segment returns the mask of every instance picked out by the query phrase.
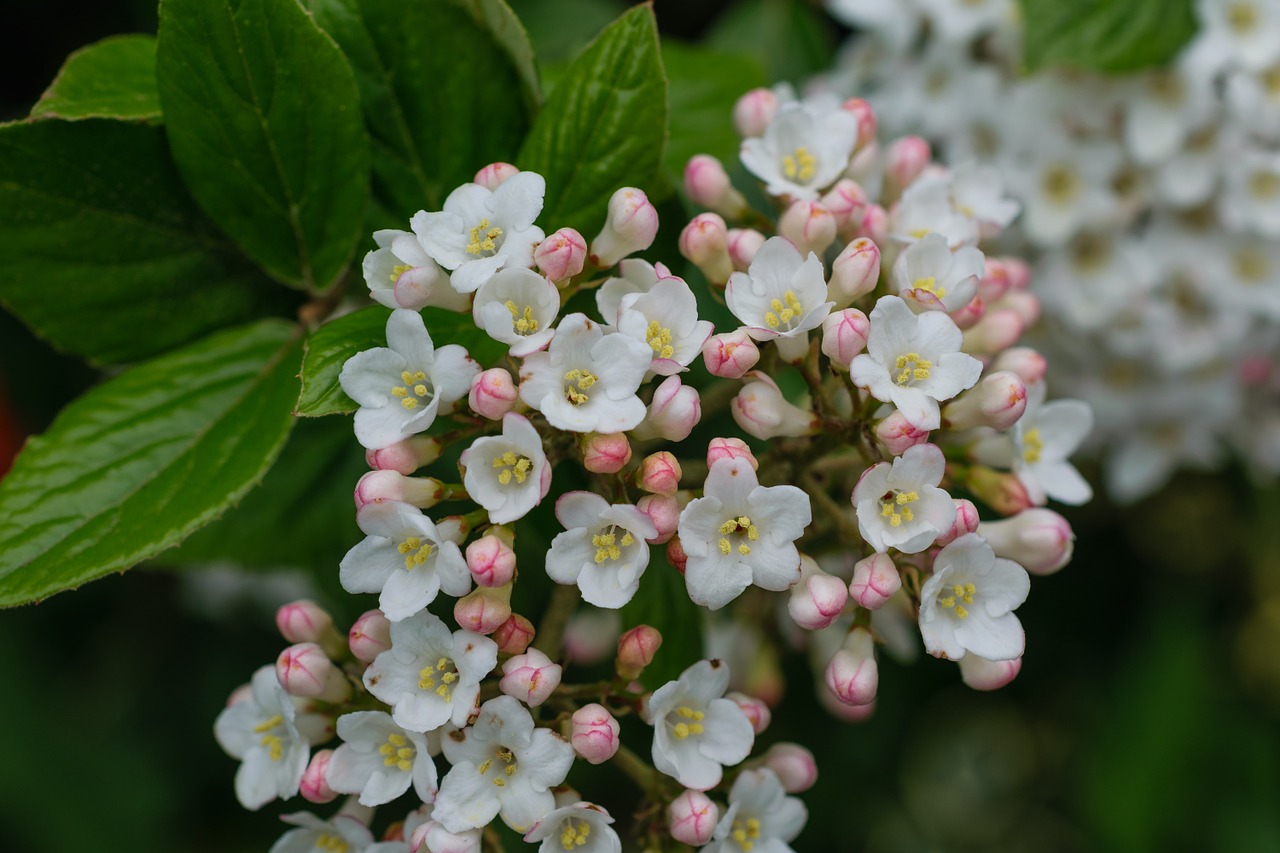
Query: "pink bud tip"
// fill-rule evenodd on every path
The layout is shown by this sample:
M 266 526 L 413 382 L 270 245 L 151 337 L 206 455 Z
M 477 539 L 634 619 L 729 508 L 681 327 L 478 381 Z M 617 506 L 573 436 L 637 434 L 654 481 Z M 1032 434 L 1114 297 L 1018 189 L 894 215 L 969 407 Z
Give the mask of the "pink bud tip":
M 862 98 L 850 98 L 843 103 L 842 108 L 854 116 L 857 122 L 858 128 L 857 142 L 855 148 L 860 148 L 875 140 L 877 131 L 877 120 L 871 105 Z
M 977 509 L 973 503 L 966 499 L 953 499 L 956 507 L 956 517 L 951 528 L 936 540 L 935 545 L 941 547 L 949 544 L 964 535 L 977 531 L 980 520 Z
M 972 689 L 983 691 L 991 691 L 1003 687 L 1012 681 L 1021 670 L 1022 657 L 1005 661 L 990 661 L 969 653 L 958 661 L 963 682 Z
M 753 229 L 745 228 L 728 229 L 726 237 L 727 246 L 732 266 L 735 271 L 747 271 L 756 254 L 763 245 L 766 239 L 762 233 Z
M 468 396 L 468 402 L 472 410 L 483 417 L 493 420 L 501 420 L 503 416 L 513 409 L 518 395 L 518 389 L 510 373 L 506 369 L 496 367 L 480 372 L 473 381 Z
M 982 502 L 1001 515 L 1008 516 L 1014 515 L 1035 505 L 1025 486 L 1017 476 L 1010 472 L 997 471 L 985 466 L 976 465 L 969 468 L 966 481 L 969 491 Z
M 1042 380 L 1047 372 L 1047 361 L 1039 352 L 1027 347 L 1012 347 L 1003 351 L 996 357 L 991 366 L 992 371 L 1010 371 L 1020 376 L 1025 385 L 1031 385 Z
M 319 699 L 332 702 L 344 699 L 350 694 L 350 685 L 317 643 L 306 642 L 289 646 L 277 658 L 276 673 L 281 686 L 292 696 Z
M 512 164 L 501 162 L 494 162 L 480 169 L 474 177 L 474 182 L 490 190 L 494 190 L 505 180 L 521 171 Z
M 494 632 L 512 616 L 510 604 L 511 583 L 500 587 L 487 587 L 481 586 L 456 601 L 454 609 L 454 617 L 460 628 L 487 635 Z
M 678 535 L 672 537 L 667 544 L 666 554 L 669 562 L 678 572 L 683 575 L 686 569 L 688 558 Z
M 929 432 L 913 425 L 900 410 L 896 410 L 876 424 L 875 431 L 877 438 L 892 456 L 901 456 L 911 447 L 928 442 Z
M 375 609 L 363 613 L 354 623 L 348 634 L 348 645 L 354 657 L 364 663 L 372 663 L 378 654 L 390 648 L 390 623 L 381 610 Z
M 779 233 L 793 243 L 803 256 L 813 253 L 821 254 L 836 240 L 837 224 L 834 215 L 819 201 L 799 201 L 790 205 L 779 220 Z
M 929 164 L 931 157 L 931 148 L 927 141 L 917 136 L 906 136 L 893 141 L 889 145 L 886 152 L 886 177 L 900 190 L 910 185 Z
M 652 661 L 662 643 L 662 636 L 658 630 L 650 626 L 641 624 L 627 631 L 619 637 L 616 670 L 620 678 L 629 681 L 637 678 Z
M 572 228 L 564 227 L 547 237 L 534 252 L 534 261 L 540 271 L 549 279 L 557 283 L 565 282 L 583 271 L 587 254 L 587 245 L 581 234 Z
M 490 534 L 476 539 L 467 546 L 465 553 L 468 568 L 477 585 L 484 587 L 500 587 L 510 582 L 515 574 L 516 564 L 516 555 L 510 545 L 499 536 Z
M 637 437 L 644 439 L 658 437 L 677 442 L 685 440 L 701 418 L 701 400 L 697 389 L 692 386 L 684 385 L 678 375 L 670 375 L 655 390 L 644 421 L 637 429 Z
M 758 735 L 764 732 L 768 727 L 771 721 L 771 711 L 768 705 L 762 700 L 737 691 L 733 691 L 726 694 L 726 698 L 736 703 L 742 710 L 752 725 L 754 732 Z
M 743 377 L 753 368 L 760 358 L 760 352 L 755 342 L 742 329 L 732 332 L 713 335 L 709 337 L 702 347 L 702 353 L 707 370 L 713 375 L 721 378 L 738 379 Z
M 870 610 L 876 610 L 885 604 L 901 587 L 901 577 L 891 557 L 883 553 L 875 553 L 857 562 L 849 588 L 850 597 L 860 606 Z
M 791 588 L 788 604 L 788 612 L 797 625 L 807 630 L 816 631 L 829 626 L 840 616 L 848 600 L 849 592 L 844 582 L 840 578 L 816 571 Z
M 800 793 L 811 788 L 816 781 L 818 773 L 814 754 L 804 747 L 790 742 L 779 742 L 770 747 L 763 757 L 764 765 L 775 773 L 787 793 Z
M 868 200 L 866 193 L 858 183 L 850 179 L 846 178 L 837 182 L 821 199 L 822 206 L 830 212 L 834 219 L 838 234 L 848 240 L 855 233 L 861 224 Z
M 880 251 L 874 241 L 866 237 L 859 237 L 848 244 L 837 257 L 833 263 L 831 280 L 828 287 L 829 296 L 839 304 L 847 304 L 873 291 L 879 282 L 881 263 Z
M 1045 575 L 1054 573 L 1070 562 L 1073 552 L 1074 534 L 1068 521 L 1058 513 L 1044 508 L 1027 509 L 1008 519 L 980 523 L 975 530 L 986 539 L 997 556 L 1015 561 L 1032 574 Z
M 292 643 L 300 643 L 307 642 L 318 643 L 333 632 L 333 621 L 331 616 L 313 601 L 304 599 L 280 606 L 276 614 L 276 625 L 284 639 Z
M 357 510 L 371 503 L 381 503 L 385 501 L 399 501 L 424 509 L 432 507 L 442 499 L 445 490 L 442 483 L 434 478 L 424 477 L 409 477 L 392 470 L 376 470 L 367 473 L 360 478 L 354 491 L 354 500 Z
M 576 753 L 591 764 L 597 765 L 609 760 L 616 754 L 620 744 L 619 737 L 620 725 L 610 712 L 599 704 L 591 703 L 580 708 L 572 714 L 571 743 Z
M 636 506 L 642 512 L 652 521 L 657 532 L 655 537 L 646 541 L 650 544 L 662 544 L 668 542 L 678 529 L 681 507 L 676 496 L 650 494 L 642 497 L 638 500 Z
M 835 697 L 845 704 L 857 706 L 866 705 L 874 701 L 878 687 L 878 669 L 874 654 L 874 642 L 869 631 L 863 628 L 855 628 L 828 664 L 825 675 L 825 683 Z
M 708 445 L 706 461 L 709 469 L 717 460 L 743 458 L 748 460 L 754 470 L 758 470 L 759 463 L 748 445 L 743 440 L 733 437 L 718 437 L 712 439 Z
M 514 614 L 493 633 L 492 637 L 497 644 L 501 653 L 516 655 L 523 653 L 528 647 L 535 635 L 535 630 L 530 620 L 518 614 Z
M 723 285 L 734 270 L 727 243 L 727 227 L 723 218 L 713 212 L 696 215 L 681 232 L 678 245 L 680 253 L 688 260 L 696 265 L 713 285 Z
M 667 809 L 668 828 L 674 840 L 684 844 L 698 847 L 708 844 L 712 839 L 720 817 L 719 810 L 713 801 L 703 792 L 686 790 L 672 801 Z
M 860 235 L 871 240 L 878 245 L 887 243 L 889 231 L 889 217 L 885 208 L 877 204 L 869 203 L 864 213 L 861 226 L 859 230 Z
M 847 371 L 852 360 L 865 348 L 870 326 L 869 320 L 864 313 L 856 309 L 849 308 L 828 315 L 823 321 L 821 350 L 831 359 L 832 366 Z
M 757 137 L 762 135 L 777 113 L 779 105 L 777 97 L 771 90 L 764 88 L 756 88 L 742 95 L 735 104 L 733 112 L 733 120 L 736 131 L 743 137 Z
M 542 704 L 561 682 L 562 666 L 554 663 L 542 652 L 534 648 L 528 648 L 526 652 L 509 659 L 501 666 L 504 674 L 498 687 L 504 694 L 515 697 L 532 707 Z
M 661 451 L 645 457 L 636 473 L 636 483 L 642 489 L 653 494 L 672 496 L 678 489 L 682 472 L 680 464 L 674 455 L 668 451 Z
M 326 804 L 337 798 L 338 794 L 330 788 L 326 780 L 325 776 L 333 750 L 326 749 L 317 751 L 312 757 L 301 779 L 299 791 L 303 798 L 312 803 L 319 804 Z
M 614 192 L 609 201 L 606 222 L 601 232 L 590 244 L 589 255 L 597 267 L 604 269 L 612 266 L 631 254 L 649 248 L 656 236 L 659 225 L 658 214 L 644 192 L 635 187 L 624 187 Z
M 390 470 L 408 476 L 439 458 L 443 447 L 438 439 L 426 436 L 413 436 L 382 449 L 370 449 L 366 451 L 366 461 L 373 470 Z

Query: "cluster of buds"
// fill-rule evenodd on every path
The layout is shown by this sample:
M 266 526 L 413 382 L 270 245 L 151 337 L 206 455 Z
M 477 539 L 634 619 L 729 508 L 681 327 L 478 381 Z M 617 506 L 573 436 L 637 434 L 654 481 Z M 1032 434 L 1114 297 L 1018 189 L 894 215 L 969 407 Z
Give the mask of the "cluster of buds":
M 685 173 L 688 198 L 710 210 L 692 217 L 678 241 L 690 278 L 635 256 L 653 243 L 658 215 L 638 188 L 618 189 L 598 236 L 539 229 L 544 178 L 495 163 L 449 195 L 441 212 L 418 212 L 409 231 L 379 231 L 364 267 L 372 298 L 391 308 L 384 346 L 358 353 L 341 370 L 341 387 L 358 405 L 353 427 L 373 470 L 355 486 L 356 519 L 365 536 L 341 561 L 338 578 L 349 593 L 379 596 L 344 641 L 315 605 L 291 604 L 279 617 L 289 648 L 218 719 L 219 742 L 242 762 L 236 791 L 249 809 L 298 792 L 314 803 L 353 798 L 333 820 L 298 815 L 288 838 L 341 838 L 350 849 L 373 849 L 369 810 L 410 796 L 378 850 L 477 851 L 481 834 L 495 818 L 546 850 L 619 851 L 609 812 L 567 787 L 574 761 L 612 765 L 646 792 L 632 833 L 654 849 L 674 840 L 715 850 L 787 849 L 807 820 L 799 794 L 816 781 L 815 758 L 799 744 L 779 744 L 751 757 L 782 696 L 778 648 L 741 661 L 742 641 L 705 660 L 699 647 L 660 650 L 683 674 L 663 684 L 652 675 L 663 636 L 650 625 L 618 625 L 620 608 L 676 580 L 707 615 L 710 636 L 761 632 L 761 615 L 815 662 L 823 702 L 844 720 L 864 719 L 875 705 L 881 637 L 909 621 L 930 655 L 959 663 L 961 679 L 977 689 L 995 689 L 1018 673 L 1024 637 L 1016 615 L 1034 573 L 1055 572 L 1071 558 L 1072 530 L 1045 502 L 1088 500 L 1089 488 L 1066 459 L 1090 429 L 1090 409 L 1074 401 L 1044 402 L 1045 359 L 1015 343 L 1037 304 L 1016 259 L 987 259 L 977 243 L 1006 225 L 1014 209 L 987 173 L 947 172 L 918 141 L 878 148 L 875 118 L 865 101 L 797 101 L 760 89 L 744 96 L 735 111 L 744 162 L 776 204 L 770 213 L 752 210 L 713 157 L 695 156 Z M 418 308 L 470 311 L 477 328 L 508 348 L 501 364 L 479 364 L 463 346 L 431 337 Z M 615 614 L 614 677 L 576 682 L 574 669 L 614 647 L 590 614 Z M 516 614 L 513 593 L 518 584 L 554 589 L 543 613 Z M 621 728 L 636 723 L 652 727 L 647 757 L 620 745 Z M 596 315 L 562 309 L 582 291 L 593 291 Z M 704 315 L 733 318 L 719 334 Z M 1002 518 L 982 521 L 979 504 Z

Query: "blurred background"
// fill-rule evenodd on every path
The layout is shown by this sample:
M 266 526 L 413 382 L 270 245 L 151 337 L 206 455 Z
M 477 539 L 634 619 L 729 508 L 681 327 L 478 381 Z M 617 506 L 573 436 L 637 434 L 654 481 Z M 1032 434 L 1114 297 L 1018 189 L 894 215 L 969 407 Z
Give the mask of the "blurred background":
M 926 659 L 904 667 L 885 657 L 876 714 L 864 724 L 840 724 L 811 702 L 787 702 L 762 741 L 797 739 L 820 754 L 820 785 L 803 797 L 812 816 L 797 849 L 867 851 L 1280 850 L 1280 493 L 1233 461 L 1213 472 L 1179 473 L 1156 493 L 1122 506 L 1108 501 L 1098 465 L 1082 466 L 1100 494 L 1083 509 L 1062 509 L 1077 531 L 1075 560 L 1061 574 L 1037 579 L 1021 615 L 1029 644 L 1020 677 L 996 694 L 975 693 L 961 685 L 955 668 Z M 226 565 L 183 570 L 147 565 L 32 606 L 0 613 L 0 655 L 8 685 L 0 709 L 0 850 L 29 853 L 100 849 L 215 851 L 265 849 L 280 833 L 279 803 L 251 815 L 236 804 L 231 785 L 236 764 L 215 745 L 211 724 L 230 691 L 281 649 L 272 620 L 275 605 L 304 593 L 316 594 L 342 624 L 361 606 L 338 590 L 333 559 L 320 547 L 310 570 L 263 570 L 246 576 Z M 656 2 L 659 25 L 670 38 L 709 45 L 759 75 L 743 85 L 802 79 L 830 67 L 852 30 L 814 6 L 793 0 Z M 155 4 L 140 0 L 7 0 L 0 29 L 0 120 L 21 119 L 55 75 L 67 53 L 110 34 L 155 31 Z M 42 432 L 62 405 L 96 380 L 94 370 L 52 351 L 0 310 L 0 473 L 28 435 Z M 624 7 L 604 0 L 515 0 L 546 69 L 553 71 Z M 302 425 L 286 453 L 324 453 L 353 482 L 364 462 L 343 421 Z M 347 493 L 340 491 L 297 505 L 296 512 L 333 514 L 335 543 L 358 541 Z M 809 668 L 799 658 L 785 663 L 789 691 L 812 696 Z M 694 117 L 723 136 L 731 122 L 724 103 Z M 236 516 L 246 535 L 257 535 L 250 508 Z M 186 553 L 199 561 L 199 536 Z

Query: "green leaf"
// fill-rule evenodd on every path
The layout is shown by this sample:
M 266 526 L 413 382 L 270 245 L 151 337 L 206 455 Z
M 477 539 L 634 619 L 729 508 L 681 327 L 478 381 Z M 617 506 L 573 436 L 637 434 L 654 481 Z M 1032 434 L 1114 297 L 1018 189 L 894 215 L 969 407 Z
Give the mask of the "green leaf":
M 519 156 L 520 167 L 543 174 L 548 186 L 541 220 L 549 229 L 572 226 L 590 240 L 603 226 L 609 197 L 620 187 L 633 186 L 652 192 L 658 180 L 667 127 L 667 84 L 658 47 L 656 27 L 651 6 L 637 5 L 612 24 L 566 69 L 541 111 Z
M 346 361 L 360 351 L 386 346 L 385 327 L 390 310 L 380 306 L 371 306 L 328 322 L 312 333 L 306 342 L 301 378 L 302 386 L 294 414 L 307 417 L 354 412 L 359 406 L 340 389 L 339 375 Z M 459 314 L 435 308 L 428 308 L 420 312 L 435 345 L 458 344 L 464 346 L 473 358 L 483 365 L 491 365 L 505 354 L 506 348 L 477 328 L 469 314 Z
M 653 688 L 677 679 L 684 670 L 703 657 L 702 614 L 699 608 L 690 600 L 683 577 L 666 559 L 665 548 L 651 548 L 651 561 L 642 577 L 637 593 L 620 611 L 622 625 L 630 627 L 646 623 L 662 633 L 663 644 L 641 677 L 646 687 Z
M 668 40 L 662 44 L 663 62 L 669 78 L 670 104 L 670 134 L 664 164 L 669 177 L 678 183 L 688 160 L 696 154 L 711 154 L 730 166 L 736 161 L 741 140 L 733 125 L 732 112 L 737 99 L 748 90 L 766 85 L 760 63 L 746 54 L 712 51 Z
M 150 357 L 220 328 L 246 322 L 293 300 L 250 265 L 191 202 L 170 160 L 161 127 L 97 119 L 72 122 L 53 120 L 0 126 L 0 301 L 56 347 L 105 363 L 124 362 Z
M 156 85 L 155 62 L 156 39 L 149 35 L 124 35 L 109 37 L 72 53 L 67 59 L 50 86 L 31 110 L 31 118 L 55 117 L 67 119 L 102 118 L 157 120 L 162 115 Z
M 764 70 L 770 83 L 789 81 L 795 83 L 831 67 L 835 54 L 834 30 L 813 5 L 802 0 L 746 0 L 732 6 L 717 22 L 705 40 L 706 46 L 720 50 L 750 53 Z
M 342 53 L 295 0 L 164 0 L 161 6 L 157 64 L 160 97 L 174 158 L 192 194 L 212 219 L 273 276 L 290 285 L 322 291 L 344 272 L 362 235 L 364 214 L 369 192 L 369 147 L 361 116 L 359 94 L 352 71 Z
M 460 184 L 470 182 L 479 168 L 496 160 L 513 160 L 534 116 L 539 98 L 532 48 L 518 20 L 502 0 L 313 0 L 312 10 L 317 22 L 333 36 L 352 64 L 361 93 L 367 127 L 373 145 L 374 193 L 405 220 L 421 208 L 439 210 L 446 195 Z
M 1167 64 L 1196 33 L 1196 23 L 1191 0 L 1020 0 L 1024 23 L 1023 60 L 1026 70 L 1033 72 L 1047 67 L 1062 66 L 1081 70 L 1114 73 L 1128 72 Z
M 188 347 L 137 366 L 95 388 L 67 406 L 44 435 L 31 438 L 0 486 L 0 607 L 36 601 L 155 556 L 221 515 L 263 477 L 281 448 L 293 422 L 289 412 L 296 386 L 299 352 L 294 325 L 268 320 L 215 334 Z
M 581 48 L 616 18 L 627 11 L 628 4 L 622 0 L 513 0 L 513 4 L 527 30 L 539 63 L 545 72 L 547 63 L 567 62 L 575 56 Z

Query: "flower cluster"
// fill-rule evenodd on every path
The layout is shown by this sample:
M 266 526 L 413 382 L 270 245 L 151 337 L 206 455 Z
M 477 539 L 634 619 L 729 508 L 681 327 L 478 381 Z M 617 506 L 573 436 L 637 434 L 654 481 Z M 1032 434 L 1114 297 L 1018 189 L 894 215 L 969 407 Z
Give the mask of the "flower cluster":
M 1054 376 L 1064 390 L 1089 400 L 1098 416 L 1097 440 L 1106 448 L 1107 489 L 1117 500 L 1130 501 L 1155 490 L 1180 466 L 1218 467 L 1232 449 L 1256 476 L 1273 479 L 1280 471 L 1280 374 L 1274 354 L 1280 342 L 1280 7 L 1270 0 L 1197 0 L 1198 33 L 1167 66 L 1118 78 L 1048 72 L 1019 76 L 1019 26 L 1014 0 L 867 2 L 828 0 L 832 13 L 866 31 L 852 44 L 843 67 L 823 82 L 824 87 L 868 93 L 885 130 L 898 137 L 884 149 L 900 169 L 913 169 L 934 143 L 949 161 L 979 173 L 997 169 L 1025 210 L 1014 233 L 1035 257 L 1034 286 L 1049 319 L 1043 330 L 1046 351 L 1067 368 Z
M 640 189 L 614 193 L 603 229 L 589 241 L 572 228 L 540 229 L 544 178 L 495 163 L 402 231 L 380 231 L 363 267 L 371 297 L 389 308 L 385 345 L 352 355 L 339 382 L 358 407 L 353 426 L 372 470 L 355 485 L 358 525 L 365 534 L 338 567 L 344 590 L 378 597 L 343 638 L 327 613 L 308 601 L 285 606 L 277 622 L 290 647 L 233 699 L 216 724 L 219 742 L 242 763 L 235 790 L 248 809 L 298 793 L 314 804 L 349 798 L 331 820 L 300 814 L 274 850 L 478 851 L 482 832 L 497 819 L 546 851 L 619 851 L 622 844 L 608 812 L 566 786 L 575 760 L 612 765 L 638 782 L 647 801 L 630 831 L 656 848 L 670 839 L 716 851 L 787 850 L 807 819 L 799 794 L 817 779 L 813 754 L 791 743 L 751 756 L 779 698 L 778 678 L 738 659 L 751 638 L 781 637 L 816 660 L 823 701 L 847 720 L 867 716 L 877 696 L 877 644 L 909 624 L 929 654 L 958 663 L 963 681 L 978 689 L 997 688 L 1017 675 L 1025 640 L 1016 614 L 1035 574 L 1058 571 L 1071 557 L 1071 527 L 1043 503 L 1087 501 L 1090 489 L 1067 460 L 1091 427 L 1089 407 L 1074 401 L 1044 402 L 1045 358 L 1014 343 L 1035 314 L 1020 261 L 985 256 L 978 241 L 998 233 L 1017 211 L 990 171 L 949 171 L 923 157 L 912 170 L 878 150 L 872 110 L 861 100 L 789 100 L 759 89 L 737 103 L 743 162 L 775 204 L 770 214 L 750 209 L 715 158 L 695 156 L 684 173 L 687 200 L 701 208 L 679 235 L 685 275 L 635 256 L 653 244 L 659 216 Z M 619 625 L 618 610 L 675 575 L 692 605 L 704 608 L 710 649 L 667 648 L 667 683 L 650 676 L 663 636 L 650 625 Z M 484 365 L 456 341 L 437 340 L 419 310 L 455 311 L 506 352 Z M 537 619 L 513 611 L 515 586 L 553 591 Z M 628 716 L 652 728 L 647 757 L 619 744 Z M 615 647 L 613 678 L 574 683 L 575 665 L 605 659 Z M 375 844 L 371 810 L 385 805 L 397 820 Z M 978 503 L 1004 519 L 981 521 Z

